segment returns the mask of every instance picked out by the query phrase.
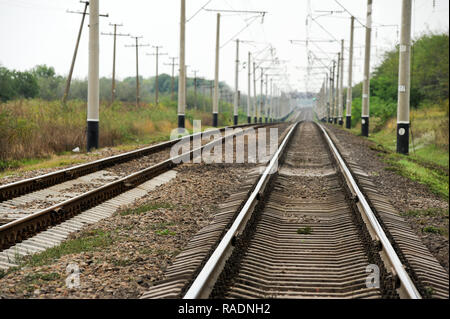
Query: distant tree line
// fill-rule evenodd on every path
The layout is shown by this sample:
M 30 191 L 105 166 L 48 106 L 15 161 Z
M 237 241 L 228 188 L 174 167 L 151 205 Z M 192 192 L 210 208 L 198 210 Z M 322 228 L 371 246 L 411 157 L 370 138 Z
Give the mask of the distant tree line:
M 0 65 L 0 101 L 5 102 L 9 100 L 24 98 L 38 98 L 49 101 L 54 100 L 61 99 L 66 85 L 66 77 L 61 76 L 56 74 L 54 68 L 46 65 L 38 65 L 32 69 L 24 72 L 14 70 L 10 70 Z M 136 98 L 136 76 L 126 78 L 121 81 L 116 79 L 116 92 L 115 96 L 116 100 L 126 102 L 134 102 Z M 74 99 L 87 100 L 87 90 L 88 86 L 87 79 L 72 79 L 68 99 Z M 140 77 L 140 97 L 142 102 L 153 102 L 155 91 L 155 77 L 146 78 Z M 158 84 L 160 95 L 170 96 L 172 88 L 172 77 L 166 74 L 160 74 L 158 80 Z M 112 78 L 101 77 L 100 82 L 100 100 L 107 101 L 111 99 L 111 94 Z M 197 95 L 209 95 L 210 91 L 209 87 L 213 85 L 213 81 L 202 78 L 196 78 Z M 220 82 L 219 87 L 222 93 L 222 97 L 230 98 L 233 94 L 231 89 L 224 82 Z M 186 85 L 188 93 L 191 94 L 194 90 L 194 78 L 187 78 Z M 178 77 L 174 78 L 174 94 L 176 99 L 178 91 Z
M 445 101 L 448 101 L 449 95 L 449 33 L 431 33 L 425 34 L 413 41 L 411 52 L 411 91 L 410 100 L 411 108 L 418 108 L 436 105 L 445 105 Z M 383 61 L 377 66 L 371 76 L 370 87 L 370 112 L 372 116 L 380 117 L 382 124 L 389 118 L 395 115 L 397 108 L 398 86 L 399 58 L 399 45 L 394 49 L 384 53 Z M 352 119 L 355 124 L 360 120 L 361 110 L 362 81 L 353 87 Z

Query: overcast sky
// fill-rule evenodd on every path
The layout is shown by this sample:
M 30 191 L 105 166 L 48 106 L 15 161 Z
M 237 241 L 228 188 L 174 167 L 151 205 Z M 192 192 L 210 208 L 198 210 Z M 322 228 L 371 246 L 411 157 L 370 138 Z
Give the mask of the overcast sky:
M 308 8 L 308 0 L 211 0 L 206 9 L 212 9 L 268 11 L 263 21 L 252 14 L 236 14 L 224 13 L 221 22 L 221 45 L 224 45 L 220 53 L 220 80 L 234 87 L 235 42 L 229 41 L 251 21 L 250 26 L 237 36 L 239 39 L 257 41 L 253 45 L 241 44 L 240 61 L 246 62 L 248 51 L 259 52 L 270 44 L 276 49 L 276 55 L 281 61 L 286 60 L 286 68 L 291 88 L 305 90 L 305 67 L 307 63 L 305 46 L 291 44 L 288 40 L 309 38 L 324 40 L 345 39 L 347 47 L 350 33 L 350 20 L 347 12 L 317 18 L 317 22 L 332 34 L 326 32 L 314 21 L 307 28 L 305 24 Z M 75 0 L 0 0 L 0 64 L 9 68 L 21 70 L 29 69 L 38 64 L 53 66 L 58 74 L 68 74 L 80 22 L 81 15 L 66 13 L 66 10 L 82 10 L 84 5 Z M 110 18 L 100 18 L 100 32 L 111 32 L 112 28 L 108 23 L 124 23 L 119 32 L 142 36 L 141 44 L 163 45 L 162 52 L 178 57 L 179 43 L 179 30 L 180 0 L 100 0 L 100 13 L 108 13 Z M 186 62 L 189 66 L 188 75 L 193 76 L 192 70 L 199 70 L 198 75 L 211 79 L 214 73 L 214 57 L 216 22 L 216 12 L 201 11 L 186 24 Z M 448 32 L 449 24 L 448 9 L 450 3 L 446 0 L 436 0 L 433 8 L 433 0 L 413 0 L 413 32 L 415 37 L 429 30 Z M 401 0 L 374 0 L 373 9 L 374 26 L 387 25 L 400 25 Z M 384 50 L 392 48 L 398 41 L 398 27 L 377 27 L 373 31 L 372 67 L 379 62 Z M 117 78 L 122 78 L 135 75 L 135 52 L 133 48 L 127 48 L 124 44 L 134 44 L 130 37 L 119 37 L 117 48 Z M 88 37 L 87 18 L 81 41 L 74 73 L 76 78 L 86 78 L 88 68 Z M 100 75 L 110 77 L 112 73 L 112 37 L 102 35 L 100 45 Z M 362 66 L 364 35 L 363 29 L 356 22 L 355 41 L 355 59 L 354 82 L 362 80 Z M 155 57 L 145 55 L 154 51 L 150 46 L 140 50 L 140 72 L 144 77 L 153 76 L 155 72 Z M 364 24 L 367 0 L 337 0 Z M 310 48 L 321 58 L 334 57 L 339 50 L 340 44 L 336 42 L 310 44 Z M 343 10 L 335 0 L 310 0 L 313 17 L 321 14 L 317 10 Z M 187 0 L 187 19 L 193 15 L 209 0 Z M 171 67 L 163 64 L 169 62 L 168 56 L 161 56 L 160 72 L 171 74 Z M 247 71 L 240 71 L 240 90 L 247 92 Z M 317 89 L 323 76 L 319 74 L 309 84 L 309 89 Z M 282 76 L 284 86 L 286 77 Z

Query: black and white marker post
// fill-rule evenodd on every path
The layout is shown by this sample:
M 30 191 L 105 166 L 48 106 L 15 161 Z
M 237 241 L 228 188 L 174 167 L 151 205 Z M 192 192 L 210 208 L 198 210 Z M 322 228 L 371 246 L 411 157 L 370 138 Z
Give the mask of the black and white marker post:
M 90 14 L 89 15 L 89 46 L 88 94 L 87 126 L 87 152 L 94 148 L 98 148 L 99 144 L 99 0 L 91 0 L 89 7 Z
M 234 104 L 234 116 L 233 121 L 234 125 L 238 125 L 238 117 L 239 97 L 239 81 L 238 83 L 239 77 L 239 39 L 237 39 L 236 42 L 236 59 L 235 64 L 236 62 L 235 73 L 235 85 Z
M 361 132 L 362 136 L 369 137 L 369 116 L 370 82 L 370 65 L 371 43 L 372 14 L 372 0 L 368 0 L 367 9 L 366 29 L 365 48 L 364 78 L 363 80 L 362 103 L 361 128 Z
M 179 65 L 178 102 L 178 129 L 185 129 L 185 120 L 186 98 L 186 77 L 185 54 L 185 27 L 186 19 L 185 0 L 181 0 L 180 28 L 180 42 Z
M 352 76 L 353 71 L 352 69 L 353 59 L 353 55 L 354 27 L 354 21 L 355 19 L 352 15 L 351 20 L 350 45 L 349 50 L 348 80 L 347 92 L 346 111 L 346 128 L 349 129 L 351 128 L 351 120 L 352 100 Z
M 399 77 L 398 98 L 397 121 L 397 153 L 405 154 L 409 154 L 409 140 L 410 120 L 409 116 L 410 108 L 410 64 L 411 42 L 411 12 L 412 0 L 402 0 L 402 17 L 400 46 L 399 63 Z

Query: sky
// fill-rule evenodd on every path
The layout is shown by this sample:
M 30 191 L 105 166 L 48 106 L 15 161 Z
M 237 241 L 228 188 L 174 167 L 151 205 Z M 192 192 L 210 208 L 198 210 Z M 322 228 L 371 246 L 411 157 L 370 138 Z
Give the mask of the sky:
M 216 12 L 200 10 L 203 6 L 207 9 L 249 11 L 266 11 L 264 18 L 254 13 L 222 13 L 220 36 L 220 65 L 219 78 L 233 87 L 235 82 L 236 38 L 253 42 L 240 44 L 240 55 L 239 90 L 247 93 L 247 71 L 245 67 L 249 52 L 259 53 L 259 58 L 265 60 L 273 54 L 279 59 L 280 65 L 268 72 L 283 90 L 318 91 L 324 77 L 325 69 L 314 69 L 307 82 L 304 68 L 308 65 L 305 45 L 301 43 L 293 44 L 289 41 L 310 39 L 330 42 L 311 42 L 309 47 L 320 60 L 315 61 L 316 67 L 326 64 L 340 51 L 340 40 L 344 39 L 346 48 L 350 37 L 350 24 L 349 11 L 364 25 L 368 1 L 361 0 L 186 0 L 186 63 L 189 67 L 188 76 L 192 77 L 195 69 L 199 77 L 213 79 L 215 58 Z M 85 5 L 76 0 L 0 0 L 0 65 L 13 69 L 22 70 L 30 69 L 39 64 L 53 66 L 58 74 L 67 75 L 69 70 L 81 19 L 81 14 L 66 13 L 66 10 L 81 11 Z M 160 57 L 160 73 L 171 73 L 169 57 L 176 57 L 179 53 L 180 0 L 100 0 L 100 13 L 110 17 L 100 17 L 100 31 L 104 33 L 113 32 L 110 23 L 122 23 L 123 27 L 118 28 L 118 32 L 144 37 L 139 42 L 151 46 L 139 48 L 140 75 L 147 77 L 155 75 L 155 57 L 146 54 L 155 52 L 153 46 L 162 46 L 161 52 L 168 54 Z M 380 62 L 384 51 L 393 48 L 398 42 L 401 12 L 401 0 L 373 0 L 372 69 Z M 413 0 L 412 30 L 414 38 L 430 31 L 449 32 L 449 0 Z M 116 74 L 119 79 L 135 75 L 135 49 L 126 46 L 134 43 L 130 36 L 118 37 Z M 112 77 L 113 36 L 100 35 L 100 76 Z M 88 17 L 83 30 L 74 72 L 74 78 L 86 78 L 88 70 Z M 364 29 L 356 21 L 355 38 L 354 84 L 362 80 L 364 50 L 362 46 L 365 40 Z M 305 24 L 308 11 L 316 19 Z M 348 48 L 345 52 L 345 71 L 347 69 Z M 262 61 L 264 66 L 269 66 L 270 61 Z M 319 11 L 335 11 L 332 15 Z M 267 50 L 270 45 L 274 51 Z M 341 4 L 348 12 L 343 11 Z

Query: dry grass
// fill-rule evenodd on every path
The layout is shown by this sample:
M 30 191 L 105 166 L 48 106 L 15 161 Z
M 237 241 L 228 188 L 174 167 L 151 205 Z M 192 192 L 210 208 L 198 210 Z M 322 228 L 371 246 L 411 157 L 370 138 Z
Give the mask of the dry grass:
M 86 103 L 81 101 L 69 101 L 65 107 L 58 101 L 51 102 L 40 100 L 18 100 L 0 104 L 0 169 L 18 166 L 17 161 L 38 158 L 46 158 L 69 151 L 78 146 L 84 152 L 86 137 Z M 103 102 L 100 107 L 100 147 L 128 144 L 143 143 L 169 136 L 172 129 L 177 127 L 176 105 L 145 106 L 137 107 L 132 104 L 125 104 L 118 102 L 111 105 Z M 195 119 L 206 117 L 210 114 L 202 114 L 195 110 L 195 114 L 191 114 Z M 192 124 L 186 120 L 186 129 L 192 129 Z

